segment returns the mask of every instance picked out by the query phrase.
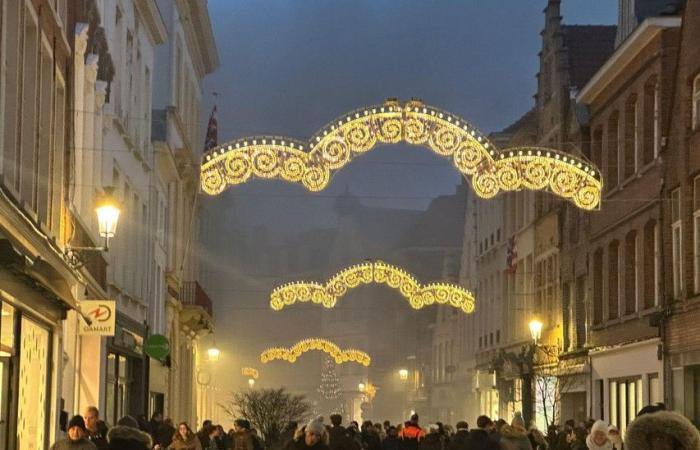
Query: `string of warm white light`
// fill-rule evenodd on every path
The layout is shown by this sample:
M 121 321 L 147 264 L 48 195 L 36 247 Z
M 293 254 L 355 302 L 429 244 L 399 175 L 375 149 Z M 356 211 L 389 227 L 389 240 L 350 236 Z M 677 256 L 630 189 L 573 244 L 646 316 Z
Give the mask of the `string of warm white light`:
M 370 283 L 385 284 L 394 289 L 398 290 L 409 302 L 414 309 L 419 309 L 436 303 L 461 309 L 464 313 L 470 313 L 474 311 L 474 297 L 471 292 L 458 285 L 443 283 L 433 283 L 423 286 L 411 275 L 399 267 L 380 261 L 367 261 L 342 270 L 331 278 L 325 285 L 313 282 L 295 282 L 278 287 L 272 291 L 270 298 L 270 307 L 275 310 L 280 310 L 297 302 L 310 302 L 321 305 L 327 308 L 333 308 L 340 297 L 346 294 L 348 290 Z
M 301 184 L 311 191 L 322 191 L 328 184 L 331 174 L 347 165 L 353 158 L 370 150 L 379 144 L 405 142 L 409 144 L 426 146 L 439 155 L 451 158 L 455 166 L 462 174 L 471 178 L 471 183 L 477 195 L 483 198 L 491 198 L 501 191 L 512 191 L 524 189 L 549 191 L 563 198 L 572 200 L 579 208 L 590 210 L 599 206 L 602 187 L 602 180 L 598 169 L 588 162 L 557 150 L 540 148 L 518 148 L 499 150 L 481 133 L 458 116 L 427 106 L 415 99 L 401 104 L 398 100 L 390 100 L 381 105 L 357 110 L 345 115 L 326 126 L 307 142 L 281 137 L 264 136 L 239 139 L 214 148 L 204 155 L 201 170 L 201 187 L 208 195 L 220 194 L 227 186 L 245 183 L 252 177 L 267 179 L 275 178 Z
M 245 367 L 243 368 L 242 369 L 242 375 L 245 376 L 250 377 L 254 379 L 258 379 L 259 377 L 259 372 L 257 369 L 249 367 Z
M 337 364 L 349 362 L 355 362 L 369 367 L 371 360 L 367 353 L 354 349 L 348 349 L 342 350 L 335 344 L 325 339 L 319 338 L 310 338 L 297 342 L 292 348 L 277 347 L 266 349 L 260 356 L 261 363 L 267 363 L 273 360 L 282 360 L 294 363 L 301 354 L 314 350 L 326 352 Z

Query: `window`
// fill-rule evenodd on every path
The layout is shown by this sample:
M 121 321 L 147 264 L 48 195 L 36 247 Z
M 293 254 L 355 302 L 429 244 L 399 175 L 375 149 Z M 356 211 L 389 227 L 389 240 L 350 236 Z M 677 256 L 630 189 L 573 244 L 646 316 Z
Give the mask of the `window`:
M 626 235 L 625 242 L 625 302 L 625 314 L 629 315 L 635 313 L 637 309 L 638 295 L 638 266 L 637 243 L 637 233 L 633 230 Z
M 692 128 L 695 130 L 700 129 L 700 74 L 697 74 L 693 82 L 692 113 Z
M 619 296 L 620 288 L 619 265 L 619 241 L 615 240 L 609 244 L 608 251 L 608 319 L 612 320 L 618 318 L 619 314 Z
M 637 128 L 638 130 L 637 98 L 636 94 L 632 94 L 628 99 L 625 106 L 624 129 L 624 174 L 623 179 L 628 179 L 636 173 L 638 161 L 638 147 Z
M 682 275 L 683 271 L 682 262 L 682 239 L 681 230 L 680 207 L 680 187 L 671 192 L 672 244 L 672 254 L 673 284 L 673 293 L 675 298 L 679 297 L 681 293 L 683 280 Z
M 598 126 L 592 133 L 591 151 L 591 155 L 592 161 L 596 167 L 602 168 L 602 155 L 603 133 L 602 126 Z
M 644 89 L 643 112 L 643 124 L 642 128 L 643 136 L 643 165 L 649 164 L 658 156 L 659 132 L 659 97 L 658 84 L 656 76 L 652 76 L 645 84 Z
M 644 402 L 642 396 L 642 380 L 638 378 L 631 379 L 611 380 L 609 386 L 610 423 L 618 428 L 623 436 L 626 431 L 628 424 L 633 421 L 637 413 L 643 406 Z
M 643 258 L 643 276 L 644 290 L 643 294 L 644 304 L 644 309 L 651 308 L 658 304 L 660 267 L 660 263 L 658 228 L 658 224 L 655 220 L 651 220 L 645 225 L 644 229 Z
M 24 46 L 22 56 L 24 60 L 21 75 L 21 82 L 22 90 L 20 110 L 21 122 L 19 126 L 21 137 L 21 148 L 16 162 L 20 170 L 20 198 L 28 204 L 32 210 L 36 211 L 35 180 L 37 169 L 37 118 L 38 114 L 36 100 L 38 96 L 39 42 L 39 34 L 37 20 L 29 9 L 25 8 L 24 33 Z
M 50 208 L 53 171 L 52 162 L 53 151 L 51 151 L 52 139 L 53 111 L 52 107 L 54 87 L 53 83 L 54 77 L 54 66 L 50 47 L 47 40 L 43 39 L 43 45 L 41 46 L 40 89 L 39 131 L 38 154 L 36 165 L 38 170 L 35 182 L 35 202 L 39 219 L 45 225 L 50 225 Z
M 618 158 L 619 154 L 618 150 L 619 130 L 619 111 L 614 111 L 610 116 L 608 120 L 607 129 L 606 164 L 607 164 L 607 184 L 611 190 L 618 185 Z
M 599 248 L 595 252 L 593 258 L 593 324 L 601 324 L 603 320 L 603 250 Z
M 700 176 L 694 179 L 693 188 L 694 186 L 693 211 L 693 237 L 694 241 L 693 250 L 694 274 L 694 292 L 700 292 Z
M 575 348 L 583 348 L 586 342 L 586 276 L 579 276 L 576 280 L 575 303 L 574 313 L 575 329 L 575 342 L 573 343 Z
M 1 93 L 4 106 L 3 117 L 4 123 L 2 141 L 3 172 L 4 184 L 16 191 L 18 190 L 19 177 L 18 173 L 19 169 L 17 162 L 18 152 L 19 94 L 18 90 L 4 88 Z M 19 86 L 19 73 L 21 66 L 21 57 L 22 53 L 19 48 L 21 30 L 20 25 L 20 20 L 5 20 L 3 24 L 4 41 L 2 51 L 2 64 L 3 70 L 1 75 L 5 86 Z M 6 17 L 21 17 L 21 13 L 24 9 L 23 2 L 4 2 Z

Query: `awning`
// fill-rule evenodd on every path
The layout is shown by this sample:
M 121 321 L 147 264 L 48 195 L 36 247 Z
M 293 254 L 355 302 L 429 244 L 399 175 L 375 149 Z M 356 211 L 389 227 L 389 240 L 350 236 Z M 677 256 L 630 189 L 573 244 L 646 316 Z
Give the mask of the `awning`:
M 9 239 L 0 237 L 0 265 L 7 267 L 17 275 L 29 279 L 43 290 L 46 295 L 60 301 L 69 307 L 75 309 L 77 304 L 76 300 L 73 295 L 69 283 L 63 278 L 59 272 L 41 257 L 33 259 L 14 246 Z

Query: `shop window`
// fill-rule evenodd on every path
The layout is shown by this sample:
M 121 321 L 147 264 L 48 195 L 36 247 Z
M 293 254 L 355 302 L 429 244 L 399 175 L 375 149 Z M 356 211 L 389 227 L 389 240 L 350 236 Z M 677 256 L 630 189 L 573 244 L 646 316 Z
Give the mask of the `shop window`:
M 33 450 L 45 448 L 47 443 L 47 425 L 48 383 L 49 331 L 23 316 L 20 325 L 20 344 L 17 417 L 17 450 Z
M 623 436 L 629 424 L 636 417 L 636 413 L 643 407 L 644 402 L 642 396 L 642 380 L 638 378 L 611 380 L 609 383 L 609 403 L 610 409 L 609 411 L 610 423 L 618 428 Z
M 129 387 L 130 383 L 129 374 L 129 360 L 124 356 L 113 353 L 109 353 L 107 359 L 106 407 L 106 420 L 108 424 L 115 424 L 117 420 L 128 413 Z
M 15 354 L 15 309 L 6 303 L 1 303 L 0 330 L 0 445 L 4 445 L 7 441 L 10 409 L 9 394 L 10 390 L 11 370 L 11 359 Z
M 663 402 L 661 391 L 661 386 L 659 377 L 658 373 L 654 373 L 649 375 L 649 383 L 648 387 L 649 391 L 647 404 L 653 404 Z

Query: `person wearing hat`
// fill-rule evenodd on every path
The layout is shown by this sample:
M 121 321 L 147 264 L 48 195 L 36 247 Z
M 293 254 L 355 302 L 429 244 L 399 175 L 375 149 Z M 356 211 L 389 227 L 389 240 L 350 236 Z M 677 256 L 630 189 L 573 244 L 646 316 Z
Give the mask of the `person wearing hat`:
M 659 409 L 654 412 L 648 412 L 639 416 L 628 425 L 624 442 L 626 447 L 631 450 L 695 450 L 700 449 L 700 434 L 695 426 L 684 416 L 676 412 Z
M 589 450 L 612 450 L 613 448 L 612 442 L 608 439 L 608 424 L 602 420 L 598 420 L 593 423 L 590 432 L 586 439 L 586 444 Z
M 459 421 L 456 425 L 456 432 L 449 442 L 448 447 L 449 450 L 467 450 L 467 443 L 469 436 L 469 429 L 467 421 Z
M 97 450 L 97 446 L 88 440 L 88 435 L 84 419 L 79 415 L 75 415 L 69 422 L 67 426 L 67 437 L 54 443 L 51 447 L 51 450 Z
M 291 442 L 287 449 L 288 450 L 329 450 L 329 446 L 325 443 L 327 431 L 322 421 L 318 419 L 313 419 L 303 427 L 303 434 L 299 435 L 298 438 Z
M 150 434 L 140 429 L 138 420 L 132 416 L 128 415 L 118 420 L 117 425 L 111 428 L 107 434 L 108 450 L 149 450 L 152 448 L 152 440 Z
M 521 412 L 516 412 L 510 425 L 503 425 L 500 434 L 501 435 L 499 443 L 502 450 L 532 450 L 532 448 Z

